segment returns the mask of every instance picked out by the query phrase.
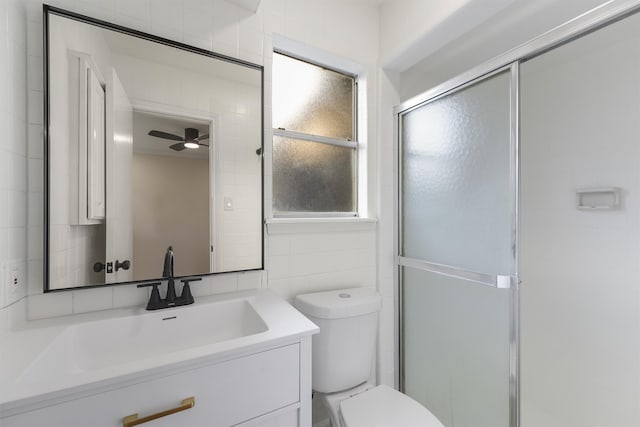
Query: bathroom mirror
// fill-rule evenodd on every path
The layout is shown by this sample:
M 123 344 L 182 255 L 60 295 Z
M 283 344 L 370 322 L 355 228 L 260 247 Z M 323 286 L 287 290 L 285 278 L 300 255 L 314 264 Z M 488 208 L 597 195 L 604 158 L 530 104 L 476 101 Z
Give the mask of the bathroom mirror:
M 153 280 L 162 277 L 164 252 L 171 245 L 175 254 L 175 276 L 185 276 L 258 269 L 263 269 L 262 186 L 262 67 L 45 5 L 45 156 L 46 195 L 45 206 L 45 291 Z

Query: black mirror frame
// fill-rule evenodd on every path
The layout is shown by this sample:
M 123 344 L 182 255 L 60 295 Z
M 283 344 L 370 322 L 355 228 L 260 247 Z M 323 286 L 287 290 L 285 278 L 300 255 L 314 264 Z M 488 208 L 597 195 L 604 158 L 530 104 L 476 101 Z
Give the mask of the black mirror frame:
M 49 199 L 50 185 L 49 178 L 50 144 L 49 133 L 50 123 L 49 72 L 49 16 L 53 14 L 117 32 L 182 50 L 254 69 L 260 72 L 261 95 L 261 130 L 260 153 L 264 153 L 264 70 L 263 66 L 172 40 L 94 18 L 45 4 L 43 4 L 43 65 L 44 79 L 43 83 L 44 103 L 43 133 L 44 143 L 43 155 L 44 159 L 44 202 L 43 233 L 43 281 L 44 293 L 94 288 L 142 283 L 162 279 L 156 278 L 126 282 L 111 283 L 54 289 L 50 289 L 50 267 L 49 256 L 50 232 Z M 264 156 L 260 155 L 261 193 L 261 266 L 257 268 L 242 270 L 198 274 L 197 277 L 252 271 L 264 271 L 264 244 L 265 236 L 264 215 L 265 211 L 264 202 Z M 194 276 L 178 276 L 176 279 L 191 277 Z

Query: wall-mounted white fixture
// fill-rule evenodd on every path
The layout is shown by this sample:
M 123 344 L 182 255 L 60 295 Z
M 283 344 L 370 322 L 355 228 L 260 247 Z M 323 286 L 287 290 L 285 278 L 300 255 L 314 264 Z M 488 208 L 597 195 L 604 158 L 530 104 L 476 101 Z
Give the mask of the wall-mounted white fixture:
M 621 205 L 621 189 L 617 187 L 600 187 L 596 188 L 584 188 L 576 190 L 576 207 L 580 210 L 611 210 L 620 209 Z

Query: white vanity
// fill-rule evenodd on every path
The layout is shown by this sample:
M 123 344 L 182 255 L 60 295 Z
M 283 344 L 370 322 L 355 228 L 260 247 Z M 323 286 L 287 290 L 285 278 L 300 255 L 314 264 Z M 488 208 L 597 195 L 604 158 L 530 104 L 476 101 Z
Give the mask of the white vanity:
M 32 323 L 22 330 L 12 332 L 2 340 L 5 346 L 0 367 L 0 426 L 5 427 L 72 427 L 76 426 L 111 427 L 146 425 L 150 427 L 171 426 L 234 426 L 287 427 L 311 425 L 311 337 L 319 329 L 281 298 L 268 291 L 249 291 L 200 298 L 191 306 L 147 312 L 142 308 L 114 310 Z

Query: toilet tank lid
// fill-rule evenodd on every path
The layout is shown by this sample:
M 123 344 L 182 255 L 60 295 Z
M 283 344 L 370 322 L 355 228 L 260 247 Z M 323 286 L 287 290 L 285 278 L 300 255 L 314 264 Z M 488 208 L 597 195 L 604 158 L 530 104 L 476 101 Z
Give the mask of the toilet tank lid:
M 381 296 L 374 290 L 370 288 L 361 287 L 298 295 L 294 300 L 294 305 L 298 310 L 307 315 L 319 318 L 330 319 L 335 319 L 359 316 L 376 312 L 380 309 L 382 302 Z

